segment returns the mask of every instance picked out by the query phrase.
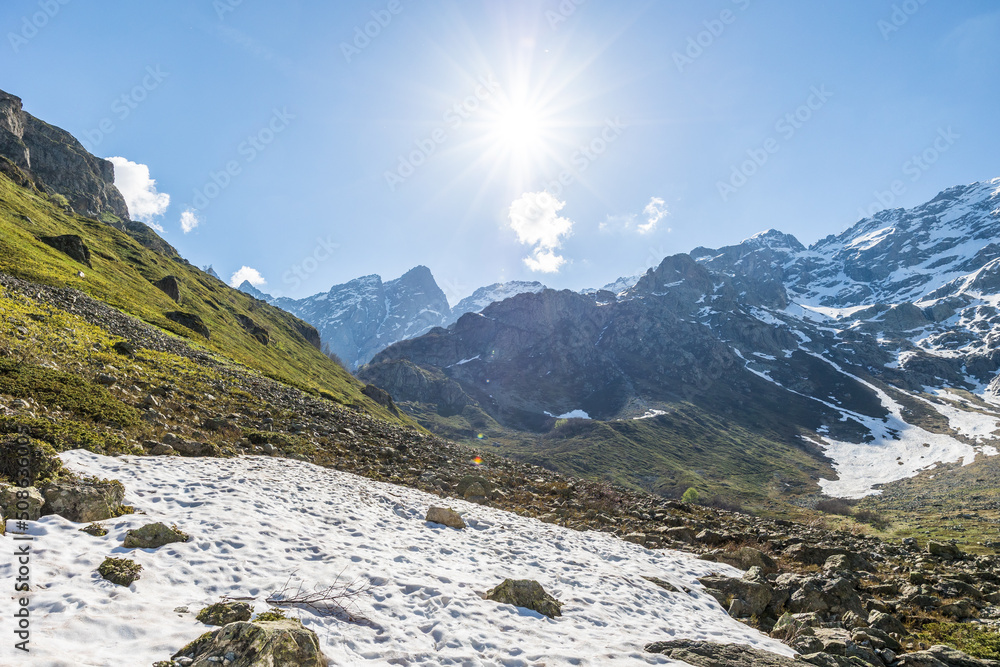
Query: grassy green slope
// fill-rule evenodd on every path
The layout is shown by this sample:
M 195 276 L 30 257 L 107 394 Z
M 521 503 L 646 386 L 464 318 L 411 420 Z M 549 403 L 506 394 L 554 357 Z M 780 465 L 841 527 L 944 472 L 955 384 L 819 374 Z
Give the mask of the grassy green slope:
M 361 384 L 309 343 L 296 328 L 297 320 L 288 314 L 229 287 L 182 260 L 154 252 L 124 232 L 101 222 L 68 213 L 44 197 L 19 186 L 0 174 L 0 272 L 42 284 L 77 289 L 113 307 L 256 370 L 276 380 L 347 405 L 354 405 L 385 419 L 398 420 L 361 393 Z M 38 236 L 79 235 L 90 249 L 92 268 L 81 264 L 38 240 Z M 164 314 L 175 310 L 198 315 L 210 330 L 208 339 L 168 319 Z M 178 304 L 151 283 L 169 275 L 177 276 L 181 284 L 181 298 Z M 237 316 L 247 317 L 268 330 L 271 339 L 265 346 L 242 328 Z

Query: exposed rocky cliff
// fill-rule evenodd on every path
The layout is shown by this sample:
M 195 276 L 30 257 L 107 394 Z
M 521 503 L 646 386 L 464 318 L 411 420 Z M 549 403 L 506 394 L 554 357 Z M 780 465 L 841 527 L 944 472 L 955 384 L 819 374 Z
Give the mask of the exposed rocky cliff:
M 112 163 L 92 155 L 71 135 L 63 130 L 39 120 L 23 110 L 21 99 L 0 90 L 0 157 L 8 161 L 4 170 L 23 185 L 29 180 L 41 190 L 65 196 L 73 210 L 82 215 L 97 218 L 103 213 L 111 213 L 123 221 L 129 221 L 129 212 L 124 199 L 114 184 L 114 169 Z

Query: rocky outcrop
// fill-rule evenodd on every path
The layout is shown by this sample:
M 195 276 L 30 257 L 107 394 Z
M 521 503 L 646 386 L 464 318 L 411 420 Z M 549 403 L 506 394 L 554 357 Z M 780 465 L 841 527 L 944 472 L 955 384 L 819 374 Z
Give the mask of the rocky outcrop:
M 183 664 L 193 667 L 213 667 L 223 663 L 231 667 L 258 667 L 267 666 L 326 667 L 327 662 L 321 652 L 315 632 L 303 627 L 299 620 L 286 619 L 273 621 L 237 622 L 231 623 L 201 637 L 178 651 L 172 658 L 176 661 L 184 659 Z
M 676 640 L 664 642 L 656 642 L 646 645 L 644 650 L 649 653 L 661 654 L 696 667 L 810 667 L 812 663 L 779 655 L 742 645 L 727 645 L 701 641 L 687 640 Z
M 180 302 L 180 281 L 176 276 L 168 275 L 154 282 L 153 285 L 159 289 L 175 302 Z
M 253 338 L 263 345 L 268 345 L 270 338 L 270 334 L 268 330 L 249 317 L 238 313 L 236 317 L 242 328 Z
M 111 213 L 123 221 L 129 220 L 129 213 L 124 199 L 114 184 L 114 168 L 111 162 L 93 156 L 71 135 L 63 130 L 43 122 L 23 111 L 21 99 L 0 90 L 0 155 L 31 176 L 41 189 L 65 196 L 73 210 L 82 215 L 97 218 L 103 213 Z
M 201 335 L 207 339 L 211 337 L 209 329 L 200 316 L 196 314 L 177 311 L 163 313 L 166 318 L 192 331 Z
M 79 235 L 61 235 L 59 236 L 47 236 L 39 237 L 39 240 L 69 257 L 74 260 L 90 268 L 91 266 L 91 254 L 88 247 Z

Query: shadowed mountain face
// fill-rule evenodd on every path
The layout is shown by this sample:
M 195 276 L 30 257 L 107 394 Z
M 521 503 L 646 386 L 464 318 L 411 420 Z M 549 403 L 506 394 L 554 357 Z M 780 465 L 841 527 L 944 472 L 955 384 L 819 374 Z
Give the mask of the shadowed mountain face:
M 991 453 L 1000 418 L 995 402 L 1000 353 L 1000 250 L 994 238 L 1000 222 L 1000 179 L 947 190 L 920 208 L 884 211 L 806 249 L 792 236 L 770 230 L 734 246 L 669 257 L 621 294 L 602 291 L 586 295 L 548 290 L 515 296 L 414 339 L 398 343 L 376 355 L 360 376 L 383 387 L 418 414 L 457 419 L 471 407 L 482 410 L 502 428 L 551 435 L 560 415 L 608 421 L 630 420 L 692 409 L 723 418 L 770 441 L 824 452 L 840 476 L 822 488 L 845 495 L 862 495 L 874 484 L 909 475 L 934 462 Z M 869 456 L 867 471 L 853 465 Z

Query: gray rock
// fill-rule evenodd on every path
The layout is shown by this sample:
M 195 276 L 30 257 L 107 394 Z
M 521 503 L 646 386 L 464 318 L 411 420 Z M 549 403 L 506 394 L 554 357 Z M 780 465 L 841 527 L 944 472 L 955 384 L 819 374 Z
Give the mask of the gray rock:
M 759 583 L 742 579 L 720 576 L 708 576 L 698 580 L 717 601 L 734 616 L 743 617 L 754 615 L 759 615 L 764 612 L 771 600 L 773 589 L 767 583 Z M 734 609 L 733 604 L 738 601 L 739 603 Z
M 964 555 L 960 548 L 953 544 L 944 542 L 930 541 L 927 545 L 927 551 L 930 555 L 935 556 L 944 560 L 958 560 L 963 559 Z
M 118 480 L 106 480 L 71 478 L 63 478 L 47 485 L 41 490 L 46 502 L 43 508 L 43 514 L 57 514 L 73 522 L 90 523 L 104 520 L 118 516 L 126 511 L 123 501 L 124 497 L 124 488 Z
M 892 667 L 1000 667 L 1000 661 L 975 658 L 955 649 L 940 645 L 936 645 L 927 650 L 905 654 L 898 657 Z
M 122 546 L 126 548 L 155 549 L 170 543 L 186 542 L 190 539 L 188 535 L 173 527 L 158 522 L 149 524 L 137 529 L 128 530 Z
M 91 267 L 91 255 L 88 247 L 80 236 L 76 235 L 62 235 L 58 236 L 47 236 L 39 237 L 39 240 L 81 264 Z
M 486 592 L 486 599 L 501 603 L 529 609 L 551 618 L 561 616 L 561 609 L 562 603 L 547 593 L 537 581 L 531 580 L 519 580 L 505 579 L 502 583 Z
M 427 512 L 425 520 L 429 522 L 440 524 L 450 527 L 460 529 L 464 529 L 466 526 L 461 516 L 455 511 L 449 508 L 435 507 L 430 507 Z
M 159 289 L 175 302 L 180 302 L 180 281 L 176 276 L 168 275 L 153 283 L 153 285 Z

